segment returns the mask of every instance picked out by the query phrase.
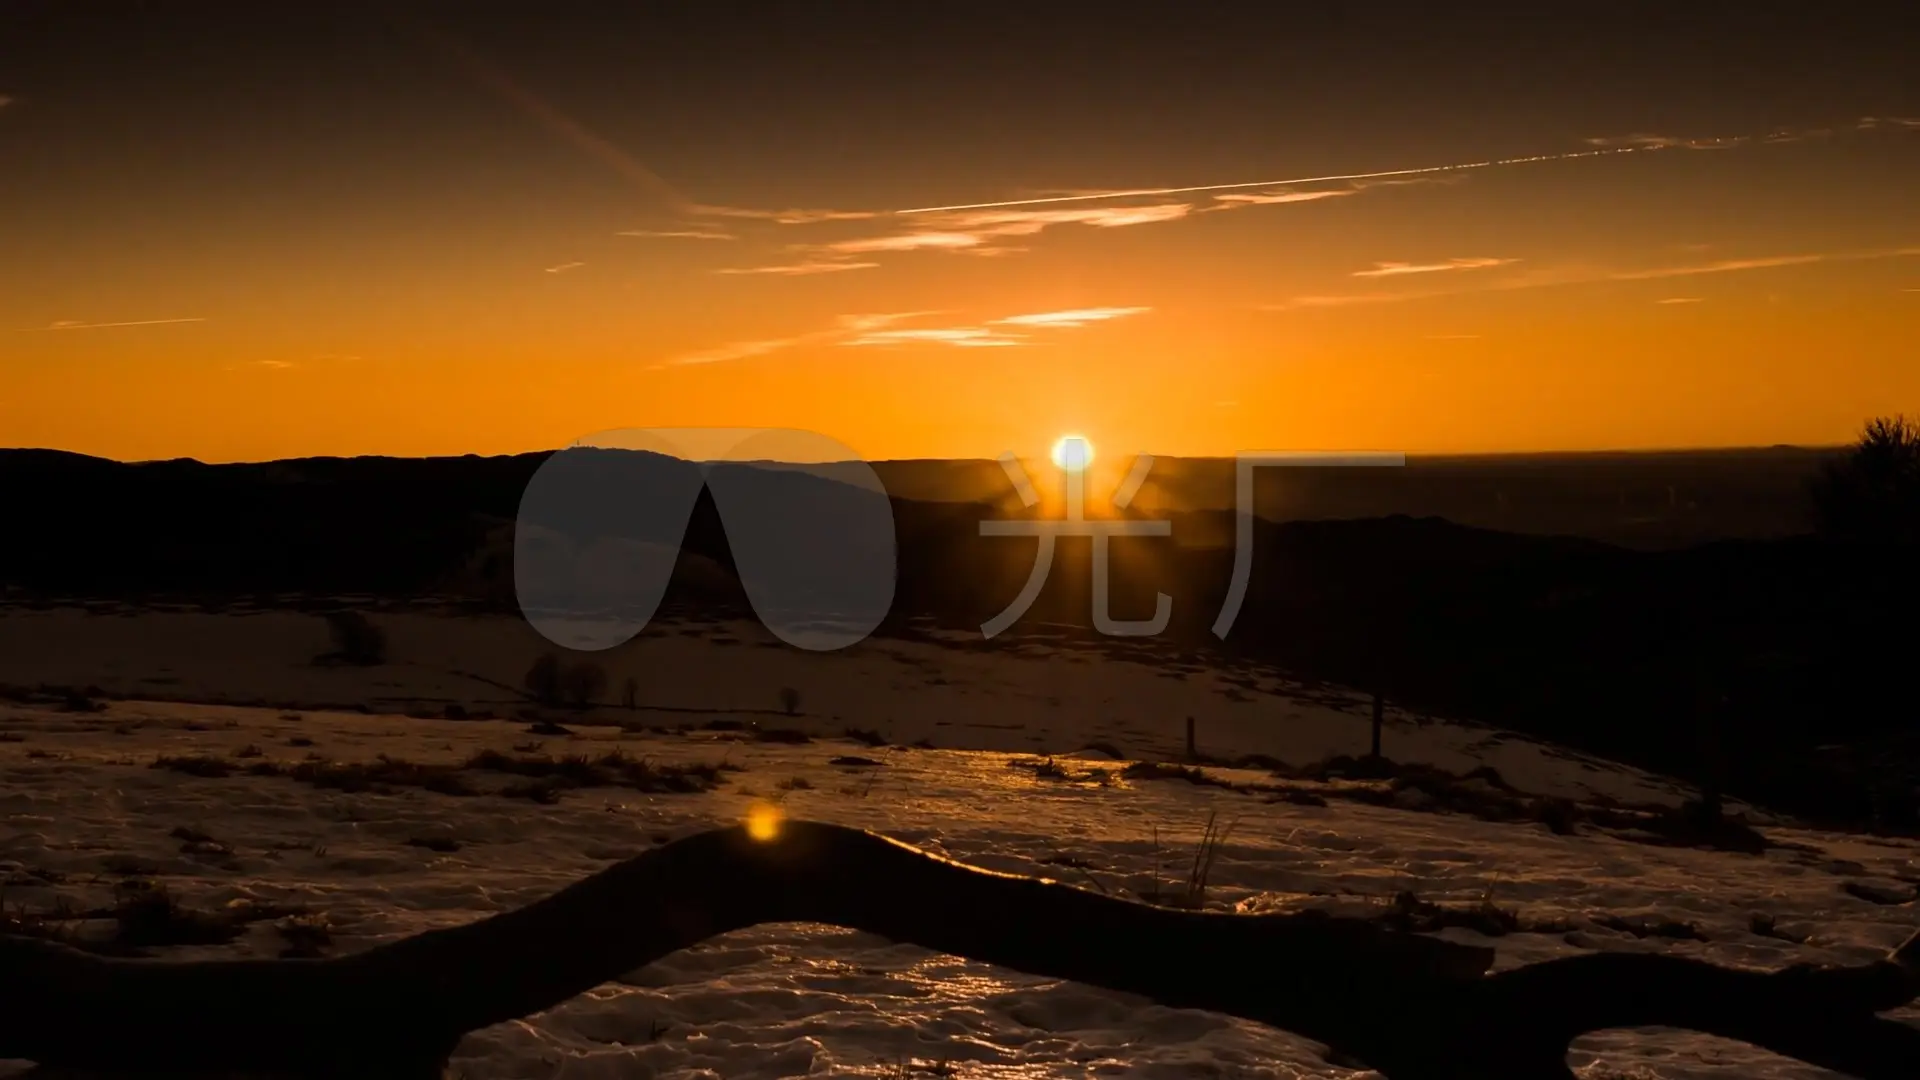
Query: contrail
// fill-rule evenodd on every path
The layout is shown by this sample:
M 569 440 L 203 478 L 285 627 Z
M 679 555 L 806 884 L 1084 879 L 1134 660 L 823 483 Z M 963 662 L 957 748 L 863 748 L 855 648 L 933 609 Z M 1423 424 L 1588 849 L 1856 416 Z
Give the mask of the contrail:
M 556 136 L 568 142 L 669 204 L 675 211 L 685 214 L 693 207 L 671 184 L 608 140 L 537 96 L 487 61 L 481 54 L 448 32 L 439 29 L 420 18 L 395 13 L 391 17 L 452 57 L 478 82 Z
M 58 331 L 102 328 L 144 326 L 203 322 L 208 320 L 200 317 L 90 323 L 70 322 L 57 322 L 45 327 L 22 328 L 23 332 Z
M 1360 180 L 1435 174 L 1531 163 L 1559 161 L 1669 149 L 1670 145 L 1646 145 L 1498 159 L 1473 162 L 1370 172 L 1233 183 L 1112 191 L 1087 194 L 914 208 L 893 211 L 900 215 L 966 210 L 1004 208 L 1128 197 L 1170 195 L 1274 187 L 1347 180 Z M 1737 140 L 1709 140 L 1733 142 Z

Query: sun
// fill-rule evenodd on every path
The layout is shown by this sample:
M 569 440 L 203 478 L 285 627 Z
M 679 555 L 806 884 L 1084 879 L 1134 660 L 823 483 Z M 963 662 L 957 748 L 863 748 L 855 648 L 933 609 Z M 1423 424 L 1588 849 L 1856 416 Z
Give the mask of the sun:
M 1058 467 L 1069 472 L 1084 472 L 1093 460 L 1094 450 L 1090 441 L 1078 434 L 1068 434 L 1062 436 L 1053 446 L 1050 453 L 1051 460 Z

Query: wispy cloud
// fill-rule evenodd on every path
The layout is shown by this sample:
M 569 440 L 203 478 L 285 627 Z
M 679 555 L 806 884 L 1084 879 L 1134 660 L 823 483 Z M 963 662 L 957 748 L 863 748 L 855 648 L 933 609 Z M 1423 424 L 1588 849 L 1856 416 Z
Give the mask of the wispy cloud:
M 844 254 L 894 252 L 935 249 L 955 249 L 979 246 L 987 242 L 982 234 L 958 232 L 926 231 L 843 241 L 821 245 L 823 250 Z
M 1146 188 L 1089 189 L 998 200 L 879 211 L 806 208 L 777 209 L 691 204 L 682 209 L 693 225 L 675 233 L 720 235 L 711 223 L 724 220 L 786 226 L 820 226 L 851 223 L 861 230 L 857 235 L 785 245 L 788 258 L 773 265 L 721 271 L 728 273 L 799 275 L 868 268 L 866 257 L 935 253 L 975 256 L 1001 256 L 1028 250 L 1012 242 L 1065 226 L 1112 228 L 1176 222 L 1198 214 L 1344 199 L 1376 187 L 1460 182 L 1479 170 L 1685 150 L 1720 150 L 1833 135 L 1832 128 L 1806 128 L 1723 136 L 1683 136 L 1642 132 L 1586 138 L 1586 149 L 1363 172 Z M 1385 264 L 1362 277 L 1480 268 L 1502 263 L 1460 260 L 1424 266 Z M 1920 119 L 1873 117 L 1860 119 L 1858 129 L 1920 126 Z
M 822 209 L 773 210 L 696 204 L 688 212 L 693 219 L 755 221 L 782 226 L 817 226 L 852 223 L 865 231 L 858 235 L 783 245 L 790 259 L 769 265 L 725 269 L 722 273 L 796 276 L 868 268 L 872 256 L 932 253 L 980 257 L 1009 255 L 1027 251 L 1032 238 L 1063 227 L 1111 229 L 1178 222 L 1197 214 L 1316 202 L 1349 197 L 1377 187 L 1457 182 L 1462 170 L 1509 162 L 1485 162 L 1370 173 L 1158 189 L 1084 191 L 1000 202 L 883 212 Z M 1627 151 L 1593 150 L 1569 155 L 1575 157 Z M 703 226 L 675 232 L 702 233 L 719 231 Z
M 1789 143 L 1828 138 L 1834 135 L 1834 130 L 1827 128 L 1793 130 L 1783 129 L 1774 131 L 1763 137 L 1762 141 L 1768 143 Z
M 1017 236 L 1032 235 L 1052 226 L 1075 224 L 1099 228 L 1117 228 L 1179 220 L 1187 216 L 1194 208 L 1187 202 L 1158 202 L 1138 205 L 1037 210 L 1005 209 L 961 212 L 932 219 L 947 222 L 963 231 L 994 236 Z
M 1804 254 L 1756 258 L 1721 260 L 1709 263 L 1618 272 L 1610 275 L 1607 279 L 1621 281 L 1648 280 L 1800 265 L 1856 258 L 1861 256 L 1823 254 Z
M 684 355 L 669 361 L 670 366 L 697 365 L 735 361 L 764 355 L 803 343 L 806 337 L 747 341 L 731 343 L 711 349 Z
M 783 338 L 740 341 L 676 357 L 657 367 L 701 365 L 749 359 L 809 344 L 826 343 L 849 335 L 875 331 L 902 321 L 927 315 L 932 312 L 903 312 L 897 313 L 854 314 L 840 316 L 832 329 Z
M 846 346 L 865 346 L 919 343 L 936 343 L 962 347 L 1004 347 L 1024 344 L 1025 338 L 998 332 L 988 326 L 964 326 L 940 328 L 910 328 L 870 331 L 840 343 Z
M 766 211 L 726 207 L 698 207 L 696 213 L 798 226 L 854 222 L 870 227 L 884 223 L 884 230 L 844 238 L 783 245 L 793 260 L 768 266 L 731 268 L 721 273 L 803 275 L 873 267 L 872 256 L 924 253 L 993 257 L 1022 253 L 1035 236 L 1061 228 L 1115 229 L 1178 222 L 1194 214 L 1319 201 L 1357 194 L 1374 185 L 1433 182 L 1431 178 L 1410 178 L 1396 181 L 1355 182 L 1341 188 L 1232 192 L 1208 196 L 1206 202 L 1158 200 L 1091 206 L 1021 204 L 914 213 L 910 215 L 824 210 Z M 1066 200 L 1107 197 L 1098 193 L 1059 197 Z
M 1185 202 L 1134 206 L 1057 208 L 1044 210 L 995 210 L 924 216 L 887 232 L 835 240 L 788 244 L 783 247 L 791 260 L 766 265 L 724 268 L 714 271 L 721 274 L 799 276 L 876 268 L 872 256 L 930 252 L 979 256 L 1002 256 L 1026 250 L 1010 241 L 1030 238 L 1052 227 L 1078 225 L 1096 228 L 1116 228 L 1178 220 L 1195 209 Z M 823 221 L 864 219 L 879 216 L 828 211 L 786 211 L 766 213 L 719 207 L 735 216 L 759 216 L 784 224 L 815 224 Z
M 1253 193 L 1225 193 L 1212 196 L 1213 200 L 1223 205 L 1209 209 L 1226 209 L 1244 206 L 1275 205 L 1318 201 L 1326 199 L 1349 196 L 1359 193 L 1363 188 L 1356 186 L 1347 188 L 1303 191 L 1276 191 Z
M 1520 260 L 1509 258 L 1455 258 L 1437 263 L 1378 262 L 1373 269 L 1353 272 L 1352 277 L 1374 278 L 1451 271 L 1483 269 L 1511 264 Z
M 1071 329 L 1149 312 L 1149 307 L 1101 307 L 1015 315 L 989 320 L 985 324 L 932 328 L 880 329 L 865 333 L 841 343 L 848 345 L 879 345 L 927 342 L 947 344 L 962 347 L 1001 347 L 1027 344 L 1030 339 L 1019 331 L 1033 329 Z
M 1281 188 L 1346 181 L 1374 181 L 1397 178 L 1432 177 L 1475 170 L 1651 151 L 1668 148 L 1660 145 L 1629 142 L 1581 151 L 1542 154 L 1357 173 L 1293 177 L 1256 181 L 1216 183 L 1170 187 L 1099 190 L 1061 195 L 904 209 L 894 214 L 910 215 L 996 208 L 1020 207 L 1125 198 L 1152 197 Z
M 256 369 L 272 371 L 282 371 L 306 368 L 313 364 L 335 364 L 361 361 L 363 357 L 357 354 L 322 353 L 313 355 L 303 360 L 297 360 L 273 358 L 252 360 L 226 366 L 227 371 L 236 371 Z
M 837 322 L 840 329 L 850 332 L 861 332 L 873 330 L 896 324 L 900 322 L 942 314 L 940 311 L 923 310 L 908 312 L 864 314 L 850 314 L 838 316 Z
M 1458 184 L 1467 177 L 1462 173 L 1441 172 L 1436 174 L 1350 180 L 1345 187 L 1304 190 L 1283 189 L 1260 192 L 1231 192 L 1210 195 L 1215 205 L 1200 208 L 1202 213 L 1265 206 L 1316 202 L 1355 195 L 1377 188 Z
M 545 272 L 552 274 L 562 273 L 585 266 L 585 262 L 573 261 L 545 268 Z
M 1611 149 L 1669 149 L 1718 150 L 1731 149 L 1745 145 L 1754 140 L 1751 136 L 1719 137 L 1688 137 L 1641 133 L 1627 135 L 1594 137 L 1583 140 L 1590 146 Z
M 675 238 L 705 240 L 736 240 L 735 235 L 724 231 L 713 229 L 695 229 L 659 230 L 623 230 L 614 235 L 644 238 Z
M 1351 195 L 1377 185 L 1456 181 L 1471 171 L 1676 149 L 1730 149 L 1754 142 L 1791 141 L 1828 133 L 1828 129 L 1780 130 L 1762 136 L 1682 137 L 1643 133 L 1587 138 L 1587 150 L 1528 155 L 1356 173 L 1290 177 L 1267 180 L 1144 188 L 1095 190 L 1048 196 L 894 210 L 895 215 L 944 215 L 965 212 L 1020 209 L 1082 202 L 1176 196 L 1206 196 L 1212 204 L 1207 210 L 1318 201 Z M 1300 190 L 1306 185 L 1318 185 L 1345 182 L 1349 187 Z M 1195 207 L 1189 206 L 1174 217 L 1183 216 Z
M 1011 316 L 993 321 L 1002 325 L 1037 327 L 1077 327 L 1148 312 L 1150 307 L 1110 307 L 1066 310 Z
M 787 225 L 803 225 L 833 222 L 867 220 L 883 216 L 879 211 L 850 211 L 819 209 L 798 209 L 774 210 L 704 205 L 695 205 L 690 208 L 691 215 L 766 221 Z
M 1836 262 L 1853 262 L 1920 256 L 1920 246 L 1870 251 L 1807 254 L 1721 260 L 1713 262 L 1627 270 L 1613 270 L 1584 267 L 1547 268 L 1531 273 L 1490 281 L 1478 286 L 1452 289 L 1298 296 L 1276 304 L 1261 305 L 1264 310 L 1277 311 L 1399 302 L 1483 292 L 1611 282 L 1656 280 L 1710 274 L 1731 273 Z
M 813 244 L 793 245 L 793 250 L 805 253 L 816 261 L 831 262 L 857 256 L 891 253 L 936 252 L 986 256 L 1003 255 L 1025 250 L 1006 241 L 1030 238 L 1057 226 L 1082 226 L 1105 229 L 1120 228 L 1179 220 L 1195 210 L 1193 205 L 1181 202 L 1126 206 L 1082 207 L 1035 210 L 1010 209 L 960 212 L 917 217 L 904 229 L 888 233 Z
M 831 329 L 785 338 L 736 342 L 672 359 L 661 367 L 717 363 L 752 358 L 804 345 L 827 344 L 854 347 L 873 347 L 915 345 L 943 345 L 962 348 L 1011 347 L 1029 344 L 1032 340 L 1025 331 L 1072 329 L 1148 312 L 1147 307 L 1099 307 L 1007 316 L 964 325 L 908 327 L 900 324 L 941 314 L 933 311 L 841 315 Z
M 1277 305 L 1264 305 L 1265 309 L 1273 310 L 1297 308 L 1339 307 L 1414 298 L 1439 294 L 1428 292 L 1424 293 L 1377 293 L 1355 294 L 1305 295 L 1294 297 Z
M 39 331 L 64 331 L 109 328 L 166 325 L 204 322 L 209 320 L 201 317 L 99 322 L 85 322 L 69 320 L 57 321 L 47 326 L 23 328 L 26 332 Z
M 1855 126 L 1862 130 L 1871 130 L 1884 128 L 1899 129 L 1920 129 L 1920 117 L 1862 117 Z
M 1587 144 L 1601 148 L 1654 150 L 1658 149 L 1727 150 L 1754 144 L 1794 143 L 1831 137 L 1836 131 L 1829 127 L 1814 128 L 1776 128 L 1764 133 L 1725 137 L 1691 137 L 1641 133 L 1586 139 Z M 1864 118 L 1855 128 L 1867 131 L 1877 125 L 1866 122 L 1874 118 Z
M 854 261 L 810 260 L 806 262 L 750 267 L 717 268 L 714 273 L 726 275 L 759 275 L 804 276 L 872 268 L 878 267 L 879 263 Z
M 1702 297 L 1668 297 L 1654 302 L 1661 305 L 1681 305 L 1701 303 L 1704 302 Z
M 1682 137 L 1643 133 L 1586 138 L 1587 150 L 1537 154 L 1356 173 L 1290 177 L 1268 180 L 1147 188 L 1097 190 L 1049 196 L 896 210 L 896 214 L 915 214 L 991 208 L 1016 207 L 1098 200 L 1286 188 L 1342 181 L 1375 183 L 1416 178 L 1433 179 L 1470 171 L 1681 148 L 1696 149 L 1727 149 L 1758 141 L 1784 141 L 1832 133 L 1830 129 L 1778 129 L 1763 136 L 1743 135 L 1727 137 Z

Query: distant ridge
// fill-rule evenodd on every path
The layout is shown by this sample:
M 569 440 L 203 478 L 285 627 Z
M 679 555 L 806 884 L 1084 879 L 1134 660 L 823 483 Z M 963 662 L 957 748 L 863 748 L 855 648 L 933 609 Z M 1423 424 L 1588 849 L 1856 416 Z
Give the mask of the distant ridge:
M 1583 451 L 1542 454 L 1410 456 L 1405 467 L 1384 469 L 1263 469 L 1256 472 L 1254 514 L 1271 521 L 1365 518 L 1394 515 L 1435 516 L 1484 528 L 1544 535 L 1580 535 L 1639 549 L 1674 548 L 1726 539 L 1780 537 L 1802 532 L 1806 481 L 1837 448 L 1766 447 L 1647 451 Z M 55 474 L 110 483 L 115 468 L 199 477 L 220 484 L 269 475 L 284 483 L 366 482 L 381 488 L 380 476 L 414 482 L 433 475 L 489 505 L 488 513 L 511 517 L 513 501 L 502 494 L 511 484 L 523 485 L 552 451 L 509 455 L 312 457 L 253 463 L 208 464 L 189 459 L 127 463 L 56 450 L 0 450 L 0 477 L 37 485 Z M 997 460 L 907 459 L 869 463 L 888 495 L 915 502 L 991 506 L 1004 512 L 1020 512 L 1014 490 Z M 1158 457 L 1133 504 L 1150 515 L 1235 510 L 1234 464 L 1230 459 Z M 763 469 L 831 474 L 830 466 L 761 461 L 745 463 Z M 494 489 L 492 497 L 481 497 L 475 485 Z
M 1141 618 L 1160 591 L 1174 598 L 1166 633 L 1128 646 L 1149 656 L 1222 651 L 1317 681 L 1383 689 L 1402 707 L 1496 724 L 1685 777 L 1700 767 L 1688 732 L 1703 683 L 1715 686 L 1740 726 L 1738 795 L 1809 812 L 1859 817 L 1874 796 L 1860 776 L 1808 772 L 1818 747 L 1876 739 L 1909 716 L 1908 637 L 1881 632 L 1886 612 L 1920 608 L 1920 561 L 1910 553 L 1845 550 L 1797 536 L 1802 483 L 1817 454 L 1644 458 L 1628 469 L 1598 463 L 1277 470 L 1263 496 L 1304 520 L 1256 523 L 1246 599 L 1225 643 L 1212 633 L 1235 563 L 1233 510 L 1164 507 L 1232 476 L 1180 461 L 1127 513 L 1172 521 L 1172 538 L 1122 540 L 1111 582 L 1114 617 Z M 172 596 L 276 605 L 291 597 L 437 598 L 517 615 L 512 534 L 524 491 L 549 454 L 423 459 L 317 458 L 244 465 L 126 464 L 56 451 L 0 451 L 0 482 L 13 517 L 0 536 L 0 588 L 14 604 L 91 597 L 124 603 Z M 1012 603 L 1032 565 L 1034 542 L 980 535 L 981 520 L 1026 514 L 995 462 L 875 469 L 887 486 L 898 546 L 898 585 L 883 633 L 909 634 L 925 623 L 974 632 Z M 665 603 L 708 613 L 751 614 L 710 488 L 702 489 L 688 517 Z M 1091 629 L 1089 546 L 1067 540 L 1024 624 Z M 754 471 L 788 522 L 804 522 L 821 479 L 772 468 Z M 961 482 L 998 496 L 949 502 L 902 497 L 898 488 Z M 1920 788 L 1920 748 L 1885 758 L 1896 791 Z M 676 458 L 640 459 L 664 470 L 692 467 Z M 1616 539 L 1662 539 L 1637 552 Z

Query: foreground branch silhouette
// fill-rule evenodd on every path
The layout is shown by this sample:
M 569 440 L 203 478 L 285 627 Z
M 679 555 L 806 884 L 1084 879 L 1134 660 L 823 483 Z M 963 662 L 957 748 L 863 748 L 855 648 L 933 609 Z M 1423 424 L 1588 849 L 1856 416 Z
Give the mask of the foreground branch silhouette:
M 39 940 L 0 937 L 0 1058 L 27 1059 L 47 1067 L 140 1073 L 242 1071 L 288 1076 L 417 1079 L 439 1076 L 458 1041 L 472 1030 L 539 1012 L 689 945 L 762 922 L 825 922 L 1025 972 L 1138 994 L 1167 1005 L 1215 1010 L 1298 1033 L 1398 1080 L 1568 1080 L 1567 1044 L 1582 1033 L 1618 1027 L 1666 1026 L 1730 1037 L 1865 1080 L 1920 1077 L 1920 1029 L 1878 1016 L 1920 993 L 1920 934 L 1883 961 L 1857 967 L 1754 972 L 1661 954 L 1588 954 L 1491 974 L 1492 950 L 1384 930 L 1359 920 L 1311 914 L 1247 915 L 1169 910 L 1053 882 L 972 868 L 861 830 L 789 820 L 764 840 L 740 826 L 692 835 L 618 864 L 525 908 L 334 959 L 177 962 L 104 958 Z

